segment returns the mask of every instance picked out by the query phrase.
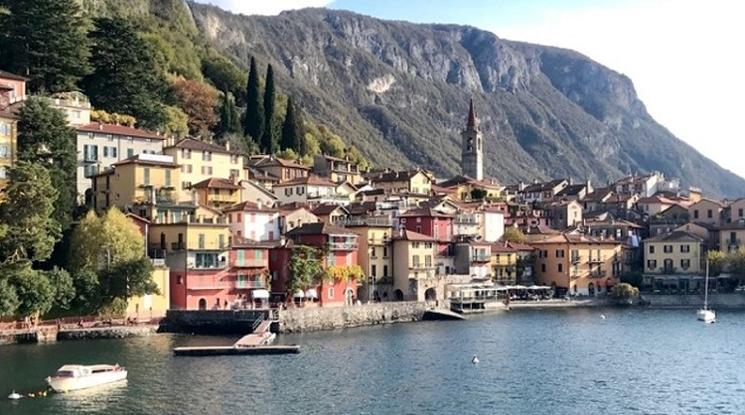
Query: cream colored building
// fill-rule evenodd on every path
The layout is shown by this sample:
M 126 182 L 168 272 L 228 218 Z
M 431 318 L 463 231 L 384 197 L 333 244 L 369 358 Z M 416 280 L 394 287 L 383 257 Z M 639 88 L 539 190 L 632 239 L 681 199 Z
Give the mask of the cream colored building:
M 623 270 L 623 246 L 616 241 L 598 240 L 578 235 L 561 234 L 539 241 L 530 243 L 536 250 L 535 271 L 539 284 L 552 286 L 556 288 L 559 294 L 582 295 L 594 296 L 601 293 L 607 293 L 610 288 L 618 283 Z
M 177 190 L 181 193 L 180 200 L 191 200 L 191 191 L 192 185 L 210 178 L 232 179 L 236 182 L 243 179 L 247 179 L 247 173 L 243 166 L 243 157 L 240 153 L 218 145 L 189 138 L 185 138 L 163 149 L 164 154 L 172 156 L 175 162 L 181 166 L 180 182 L 177 186 Z
M 644 273 L 649 274 L 700 274 L 703 270 L 704 252 L 703 239 L 697 235 L 684 231 L 673 231 L 673 232 L 646 239 L 643 244 L 644 254 Z
M 445 279 L 436 273 L 436 241 L 431 237 L 404 229 L 392 238 L 393 252 L 393 300 L 419 301 L 444 299 L 445 291 Z
M 166 312 L 170 307 L 170 288 L 169 281 L 170 277 L 169 269 L 164 266 L 155 265 L 152 275 L 152 279 L 160 292 L 136 297 L 129 298 L 126 314 L 128 318 L 134 318 L 137 320 L 148 320 L 165 316 Z
M 722 222 L 722 216 L 724 205 L 718 201 L 704 198 L 688 207 L 690 220 L 696 222 L 702 222 L 717 225 Z
M 728 207 L 729 217 L 727 218 L 729 223 L 736 223 L 741 221 L 745 221 L 745 198 L 739 198 L 730 203 Z
M 386 217 L 362 217 L 349 222 L 346 227 L 359 236 L 358 262 L 364 271 L 367 277 L 363 284 L 364 290 L 360 291 L 360 298 L 364 300 L 390 300 L 394 298 L 392 289 L 393 255 L 393 249 L 391 237 L 393 231 L 391 218 Z
M 428 172 L 418 169 L 407 171 L 390 171 L 368 174 L 367 177 L 375 189 L 383 189 L 386 194 L 393 194 L 410 193 L 428 195 L 431 193 L 432 185 L 434 182 L 433 178 Z
M 745 246 L 745 224 L 739 223 L 740 221 L 725 225 L 718 229 L 719 233 L 719 250 L 726 253 L 738 251 Z

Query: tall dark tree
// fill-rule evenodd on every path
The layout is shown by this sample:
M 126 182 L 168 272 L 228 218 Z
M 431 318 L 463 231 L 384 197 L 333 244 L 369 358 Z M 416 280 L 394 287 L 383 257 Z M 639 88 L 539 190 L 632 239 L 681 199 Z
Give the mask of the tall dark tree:
M 264 124 L 264 111 L 260 89 L 258 71 L 256 67 L 255 59 L 252 56 L 251 60 L 246 91 L 246 110 L 244 120 L 244 133 L 247 137 L 251 137 L 255 143 L 258 143 L 262 135 Z
M 166 120 L 165 109 L 161 99 L 167 89 L 167 82 L 155 59 L 150 45 L 141 38 L 132 23 L 120 18 L 100 18 L 95 20 L 95 27 L 89 34 L 91 44 L 93 72 L 83 79 L 83 85 L 94 106 L 107 111 L 132 115 L 136 117 L 140 126 L 154 129 L 162 127 Z
M 18 160 L 41 164 L 49 171 L 53 188 L 59 192 L 54 203 L 54 212 L 52 216 L 59 224 L 63 231 L 69 228 L 74 210 L 77 203 L 76 196 L 77 150 L 75 145 L 76 137 L 74 130 L 69 127 L 65 116 L 62 112 L 51 107 L 46 98 L 32 97 L 26 101 L 20 112 L 18 144 Z
M 0 0 L 0 6 L 6 8 L 9 13 L 0 13 L 0 68 L 29 77 L 29 88 L 33 91 L 57 92 L 75 90 L 77 82 L 88 72 L 88 44 L 85 31 L 86 23 L 81 11 L 79 2 L 67 0 Z
M 215 129 L 215 133 L 219 138 L 227 134 L 241 134 L 241 129 L 240 118 L 234 101 L 229 92 L 224 92 L 221 100 L 219 114 L 220 120 Z
M 267 70 L 263 102 L 264 106 L 264 128 L 262 133 L 261 144 L 263 150 L 270 154 L 276 153 L 279 150 L 277 141 L 274 130 L 273 121 L 275 110 L 275 90 L 273 70 L 272 65 L 268 64 Z
M 281 147 L 284 149 L 292 149 L 300 154 L 303 134 L 302 121 L 302 117 L 299 109 L 294 105 L 292 97 L 288 97 L 285 119 L 283 125 L 281 139 Z

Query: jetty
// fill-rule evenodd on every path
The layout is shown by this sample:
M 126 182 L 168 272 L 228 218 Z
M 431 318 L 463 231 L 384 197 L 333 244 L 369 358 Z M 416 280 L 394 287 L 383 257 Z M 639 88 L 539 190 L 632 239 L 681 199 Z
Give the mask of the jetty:
M 269 330 L 274 321 L 260 319 L 255 322 L 252 333 L 245 335 L 237 341 L 231 346 L 209 346 L 177 347 L 172 350 L 176 356 L 207 356 L 230 355 L 262 355 L 281 354 L 300 353 L 300 345 L 271 345 L 277 336 Z
M 425 312 L 421 320 L 430 321 L 455 320 L 464 320 L 465 316 L 462 315 L 447 309 L 430 309 Z

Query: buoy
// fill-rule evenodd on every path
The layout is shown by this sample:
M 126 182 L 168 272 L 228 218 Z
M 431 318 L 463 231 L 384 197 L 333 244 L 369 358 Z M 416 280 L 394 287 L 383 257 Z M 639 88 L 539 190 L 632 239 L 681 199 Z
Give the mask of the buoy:
M 601 319 L 605 320 L 606 318 L 606 316 L 602 314 L 600 315 Z
M 478 364 L 480 362 L 477 356 L 475 355 L 474 355 L 471 361 L 471 363 L 476 364 Z
M 12 392 L 8 397 L 8 399 L 13 400 L 18 400 L 22 398 L 23 396 L 19 394 L 14 391 L 12 391 Z

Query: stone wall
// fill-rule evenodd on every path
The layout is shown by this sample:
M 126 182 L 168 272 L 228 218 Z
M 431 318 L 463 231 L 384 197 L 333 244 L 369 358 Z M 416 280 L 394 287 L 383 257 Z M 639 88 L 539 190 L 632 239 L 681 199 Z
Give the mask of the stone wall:
M 341 307 L 325 308 L 312 307 L 304 308 L 294 308 L 280 311 L 280 316 L 279 332 L 286 333 L 325 330 L 402 322 L 420 321 L 426 310 L 430 309 L 432 305 L 422 302 L 388 302 L 381 303 Z
M 269 319 L 269 310 L 168 310 L 165 319 L 161 321 L 160 332 L 184 333 L 211 334 L 245 334 L 249 333 L 253 330 L 253 326 L 257 319 Z
M 648 302 L 650 307 L 661 308 L 686 308 L 695 309 L 702 307 L 704 299 L 703 294 L 686 295 L 662 295 L 642 294 L 643 299 Z M 710 294 L 708 299 L 710 308 L 716 309 L 745 309 L 745 294 L 735 293 L 730 294 Z
M 141 326 L 123 326 L 105 327 L 91 328 L 64 330 L 57 333 L 57 340 L 108 339 L 117 339 L 150 335 L 157 333 L 158 326 L 154 325 L 143 325 Z

